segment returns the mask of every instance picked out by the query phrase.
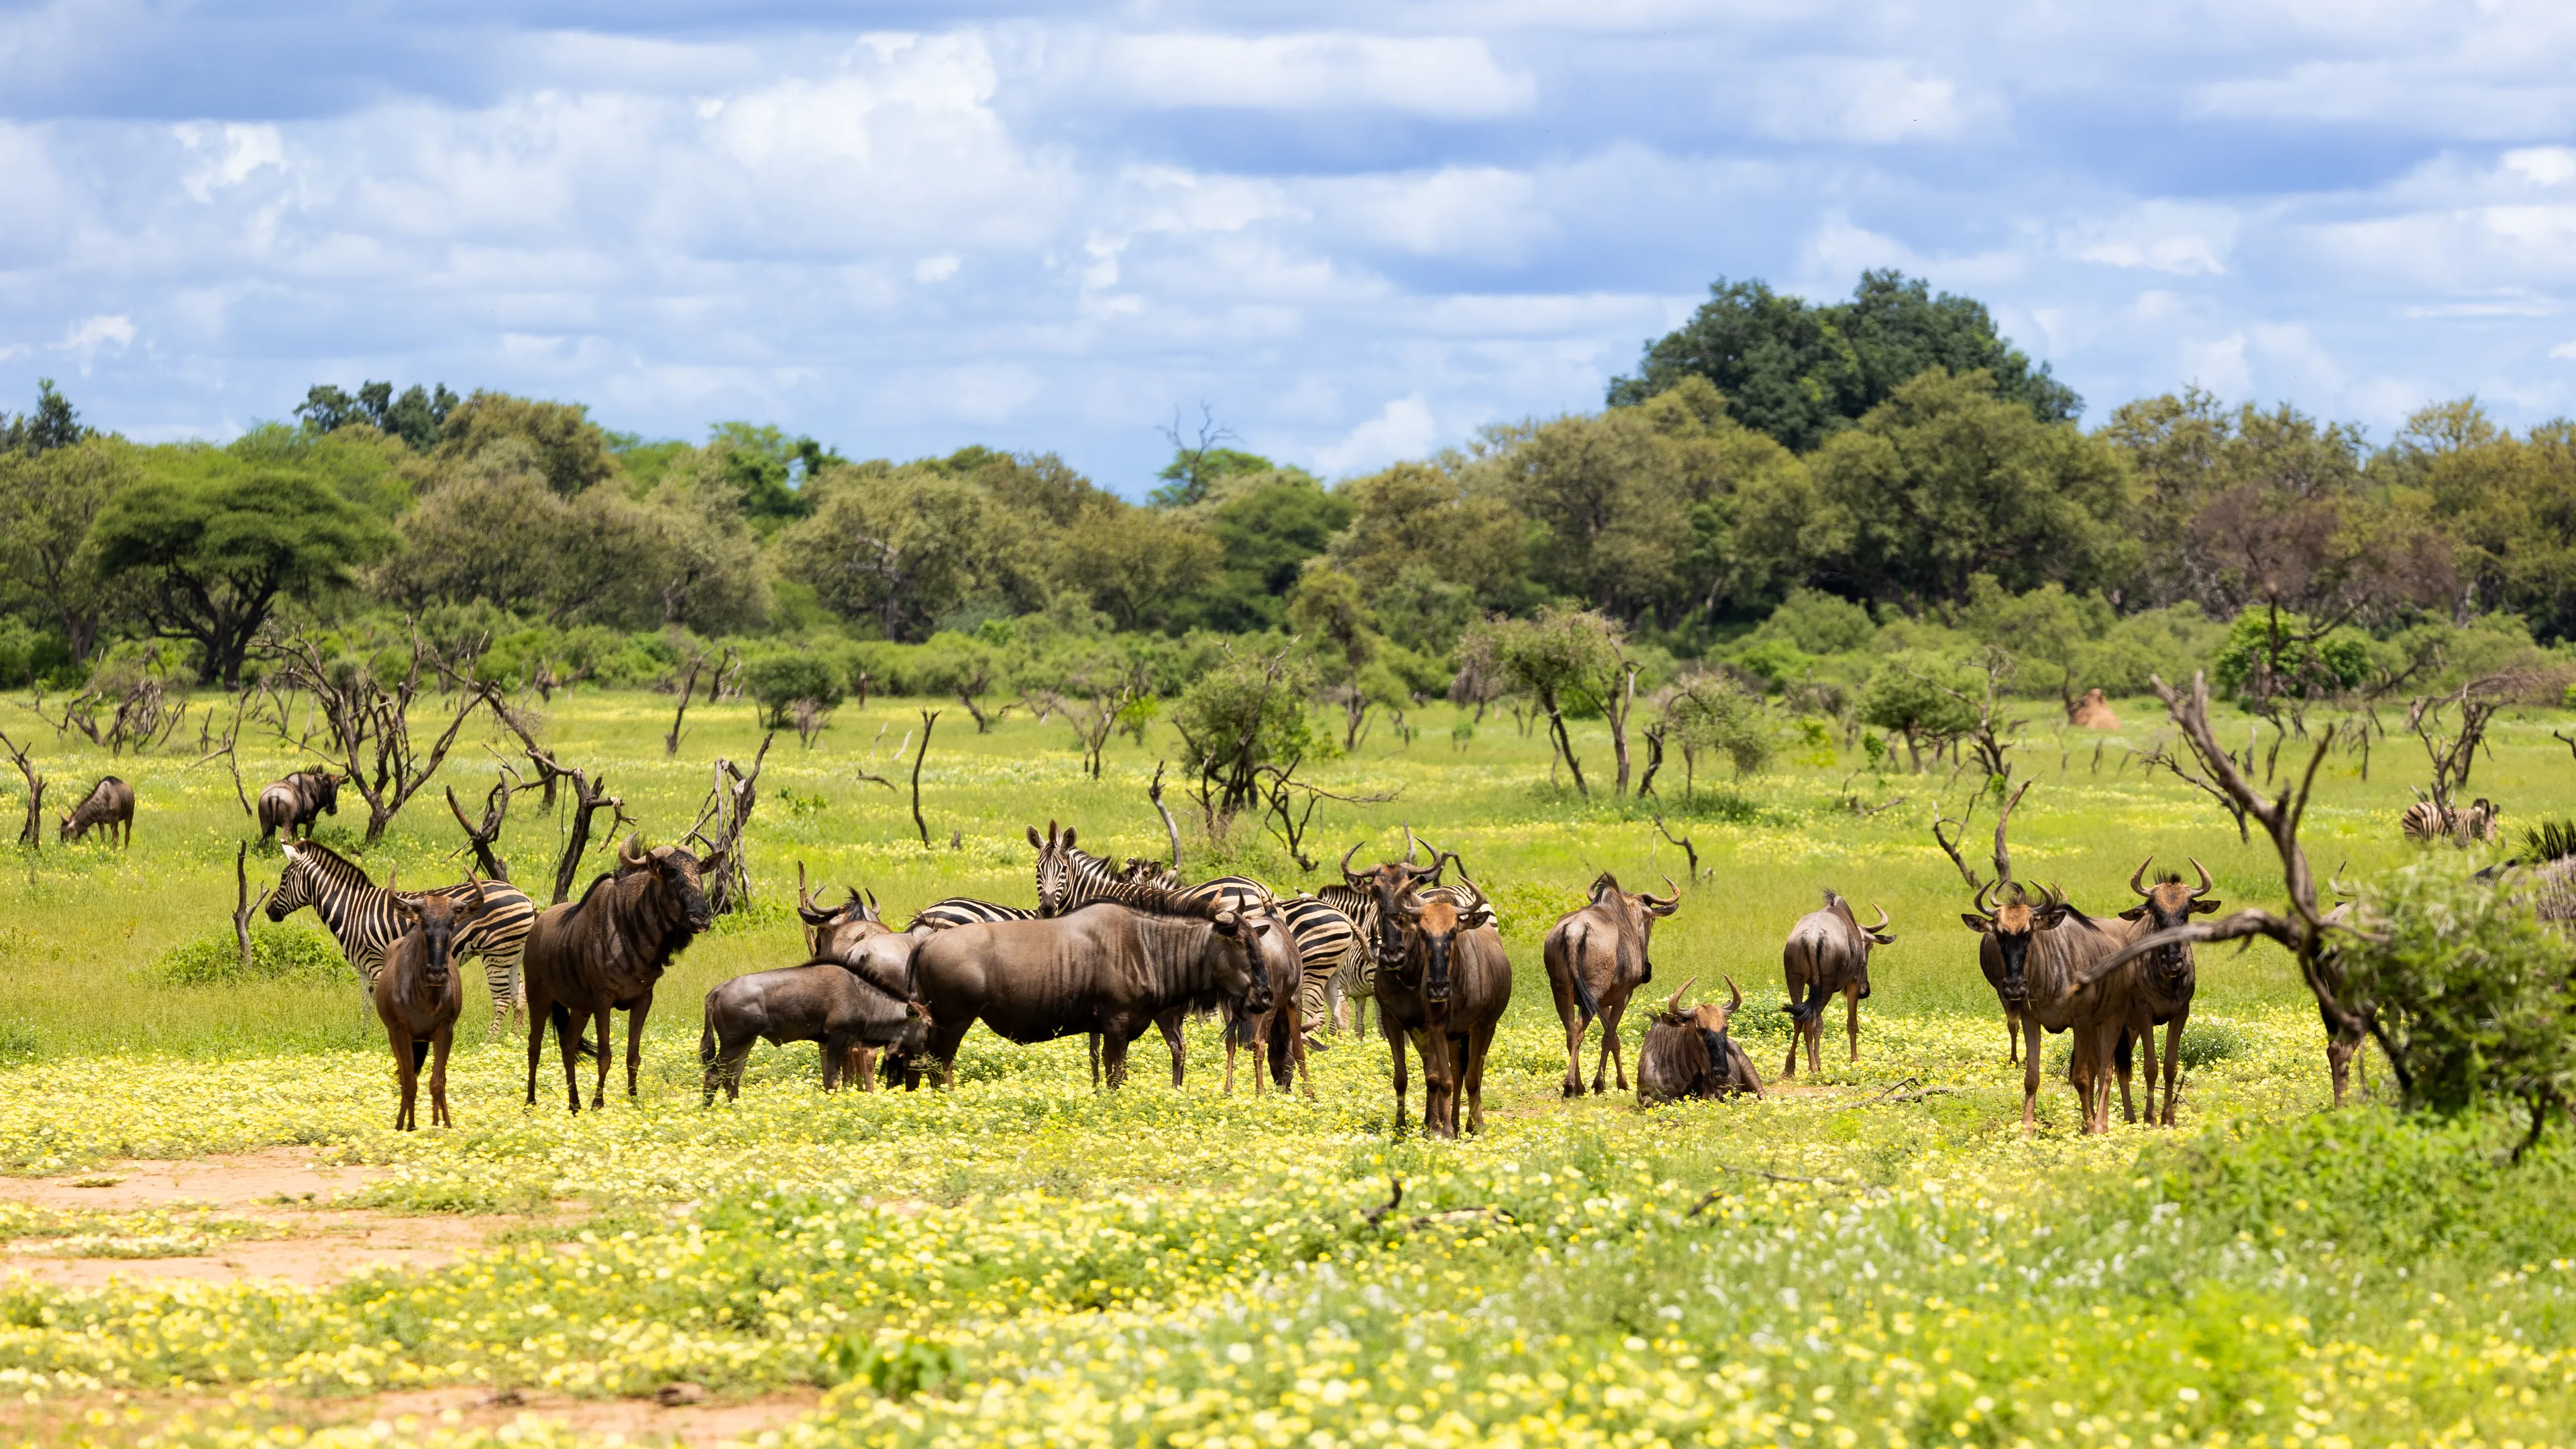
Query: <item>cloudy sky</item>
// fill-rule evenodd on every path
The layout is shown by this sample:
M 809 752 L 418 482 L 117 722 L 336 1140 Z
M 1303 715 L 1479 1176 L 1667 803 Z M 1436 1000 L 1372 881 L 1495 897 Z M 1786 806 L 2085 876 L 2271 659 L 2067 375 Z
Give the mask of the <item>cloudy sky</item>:
M 1599 406 L 1604 384 L 1725 275 L 1835 298 L 1868 266 L 1897 266 L 1990 303 L 2010 335 L 2084 393 L 2092 422 L 2121 400 L 2186 385 L 2364 422 L 2381 439 L 2417 404 L 2473 392 L 2515 424 L 2576 409 L 2576 5 L 2322 0 L 1903 4 L 1805 0 L 1493 0 L 1477 4 L 701 4 L 203 5 L 61 0 L 0 6 L 0 406 L 26 407 L 37 375 L 56 376 L 92 422 L 145 439 L 225 435 L 289 412 L 312 381 L 440 381 L 588 402 L 609 427 L 690 438 L 721 418 L 774 421 L 858 455 L 910 456 L 973 442 L 1059 451 L 1105 483 L 1137 493 L 1168 449 L 1156 427 L 1204 402 L 1252 448 L 1337 475 L 1462 439 L 1487 422 Z

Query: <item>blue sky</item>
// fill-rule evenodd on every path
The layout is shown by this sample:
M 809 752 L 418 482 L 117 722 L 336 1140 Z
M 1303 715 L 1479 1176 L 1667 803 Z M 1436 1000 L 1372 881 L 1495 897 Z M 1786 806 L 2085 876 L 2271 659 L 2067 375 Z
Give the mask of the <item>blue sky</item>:
M 692 438 L 717 419 L 771 420 L 860 456 L 910 456 L 971 443 L 1052 450 L 1132 495 L 1169 451 L 1155 429 L 1204 402 L 1252 448 L 1336 476 L 1465 439 L 1484 423 L 1599 406 L 1604 384 L 1725 275 L 1834 298 L 1866 267 L 1894 265 L 1989 302 L 2009 335 L 2085 394 L 2091 423 L 2120 401 L 2185 385 L 2361 422 L 2382 440 L 2420 403 L 2474 392 L 2515 425 L 2576 409 L 2576 5 L 2280 0 L 2161 4 L 1594 0 L 1345 5 L 700 5 L 202 6 L 91 0 L 0 7 L 0 406 L 26 407 L 36 375 L 55 375 L 92 422 L 139 438 L 220 437 L 289 412 L 312 381 L 440 381 L 588 402 L 609 427 Z

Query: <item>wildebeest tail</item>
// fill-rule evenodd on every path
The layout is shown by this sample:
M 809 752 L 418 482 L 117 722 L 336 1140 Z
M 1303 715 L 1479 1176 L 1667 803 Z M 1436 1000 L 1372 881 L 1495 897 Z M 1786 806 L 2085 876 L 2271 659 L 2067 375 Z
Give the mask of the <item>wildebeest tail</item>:
M 711 1067 L 716 1060 L 717 1050 L 711 1017 L 703 1023 L 699 1051 L 699 1055 L 702 1067 Z
M 1599 1004 L 1584 975 L 1582 968 L 1584 941 L 1578 936 L 1568 942 L 1567 959 L 1568 971 L 1580 1013 L 1581 1024 L 1587 1026 L 1601 1015 Z
M 421 1070 L 427 1060 L 432 1045 L 428 1040 L 415 1039 L 411 1044 L 412 1067 L 415 1072 Z
M 1267 1049 L 1268 1066 L 1275 1085 L 1284 1092 L 1293 1086 L 1293 1033 L 1301 1029 L 1299 1013 L 1284 1007 L 1271 1013 L 1269 1019 Z
M 1796 1023 L 1803 1024 L 1819 1019 L 1829 994 L 1822 982 L 1810 980 L 1808 995 L 1804 1001 L 1786 1004 L 1782 1008 Z

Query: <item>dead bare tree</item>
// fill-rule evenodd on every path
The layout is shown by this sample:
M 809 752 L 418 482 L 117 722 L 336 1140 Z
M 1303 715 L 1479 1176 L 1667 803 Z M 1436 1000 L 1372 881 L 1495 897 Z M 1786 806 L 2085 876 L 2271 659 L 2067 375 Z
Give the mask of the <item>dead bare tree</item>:
M 1165 827 L 1171 851 L 1171 868 L 1176 872 L 1180 869 L 1181 859 L 1180 841 L 1175 820 L 1163 800 L 1163 779 L 1166 762 L 1158 760 L 1157 768 L 1148 788 L 1149 799 Z
M 2428 799 L 2446 829 L 2455 816 L 2453 799 L 2468 785 L 2477 752 L 2483 746 L 2486 730 L 2493 716 L 2510 700 L 2516 680 L 2503 674 L 2472 681 L 2445 695 L 2415 697 L 2407 703 L 2406 726 L 2424 746 L 2433 771 Z M 2445 730 L 2444 712 L 2455 708 L 2458 713 L 2456 729 Z
M 494 854 L 493 847 L 504 822 L 510 797 L 517 784 L 506 768 L 487 795 L 482 821 L 478 824 L 468 820 L 458 801 L 452 785 L 445 787 L 445 797 L 457 822 L 466 834 L 468 846 L 475 855 L 479 877 L 489 880 L 509 881 L 507 861 Z
M 686 674 L 677 693 L 677 702 L 673 723 L 664 740 L 666 757 L 675 756 L 682 734 L 686 711 L 694 695 L 697 680 L 704 661 L 704 653 L 694 653 L 689 662 Z
M 682 839 L 701 860 L 722 859 L 722 872 L 703 884 L 710 911 L 720 915 L 747 908 L 752 899 L 741 839 L 757 799 L 756 782 L 776 733 L 772 731 L 765 734 L 748 772 L 720 755 L 714 763 L 710 790 L 697 818 Z
M 1363 806 L 1391 802 L 1400 796 L 1400 788 L 1360 796 L 1337 794 L 1294 777 L 1294 766 L 1262 765 L 1256 771 L 1265 808 L 1264 826 L 1280 839 L 1302 870 L 1313 872 L 1318 862 L 1306 854 L 1303 847 L 1316 806 L 1324 800 Z
M 922 766 L 925 759 L 933 728 L 941 710 L 923 709 L 921 713 L 923 723 L 921 740 L 911 772 L 911 802 L 912 814 L 924 848 L 930 848 L 929 834 L 921 807 L 920 783 Z
M 1687 836 L 1674 837 L 1659 812 L 1653 818 L 1654 827 L 1663 840 L 1674 844 L 1685 851 L 1691 881 L 1695 884 L 1701 879 L 1702 874 L 1697 857 L 1694 840 Z
M 2003 718 L 2003 690 L 2014 670 L 2013 658 L 1998 648 L 1983 649 L 1974 664 L 1983 674 L 1982 688 L 1974 695 L 1907 667 L 1906 672 L 1931 689 L 1948 696 L 1976 714 L 1976 720 L 1954 744 L 1963 742 L 1971 749 L 1989 781 L 1998 776 L 2009 777 L 2012 768 L 2005 755 L 2019 743 L 2007 738 L 2021 729 L 2029 721 Z
M 503 713 L 497 685 L 473 679 L 469 667 L 480 641 L 451 658 L 443 656 L 413 629 L 409 643 L 409 661 L 401 679 L 383 682 L 363 658 L 341 655 L 302 630 L 263 642 L 261 651 L 288 688 L 305 694 L 321 710 L 328 748 L 314 751 L 342 768 L 347 786 L 359 794 L 370 810 L 364 839 L 374 843 L 415 793 L 435 776 L 464 726 L 478 708 L 487 705 Z M 425 748 L 414 737 L 411 718 L 414 707 L 441 684 L 454 692 L 441 706 L 448 714 L 446 726 Z
M 254 900 L 247 885 L 246 862 L 248 841 L 237 843 L 236 864 L 237 902 L 232 917 L 241 972 L 246 978 L 253 968 L 253 954 L 250 930 L 253 914 L 268 899 L 270 888 L 263 887 Z
M 75 732 L 118 756 L 129 746 L 139 752 L 167 743 L 181 725 L 188 710 L 183 690 L 172 688 L 157 647 L 147 655 L 140 671 L 120 684 L 106 668 L 94 677 L 91 686 L 61 702 L 59 717 L 45 713 L 41 691 L 30 701 L 30 708 L 62 738 Z
M 49 782 L 34 766 L 28 751 L 10 740 L 5 733 L 0 733 L 0 748 L 5 748 L 23 778 L 25 793 L 25 811 L 18 844 L 30 849 L 41 849 L 43 798 Z
M 2241 842 L 2251 841 L 2247 811 L 2234 796 L 2196 765 L 2187 765 L 2184 759 L 2175 755 L 2164 740 L 2158 739 L 2138 758 L 2149 770 L 2164 769 L 2182 782 L 2207 796 L 2229 812 L 2239 830 Z M 2233 758 L 2221 751 L 2221 758 L 2229 760 L 2231 770 L 2235 769 Z
M 543 792 L 543 805 L 554 804 L 558 781 L 569 784 L 569 813 L 564 846 L 558 862 L 551 902 L 560 904 L 569 898 L 594 834 L 593 817 L 603 809 L 612 813 L 611 825 L 599 837 L 612 840 L 623 827 L 637 822 L 626 811 L 621 797 L 608 794 L 603 774 L 594 780 L 581 768 L 564 766 L 548 752 L 523 736 L 521 740 L 532 766 L 539 774 L 539 782 L 513 786 L 516 790 L 538 789 Z
M 1982 891 L 1990 885 L 1998 889 L 2012 880 L 2008 841 L 2009 819 L 2023 796 L 2035 781 L 2026 778 L 2004 801 L 1996 822 L 1991 862 L 1995 875 L 1992 882 L 1981 881 L 1973 870 L 1965 864 L 1959 846 L 1973 817 L 1976 800 L 1986 793 L 1982 788 L 1972 795 L 1962 817 L 1954 821 L 1945 819 L 1937 803 L 1932 824 L 1933 836 L 1972 891 Z M 1945 835 L 1944 826 L 1952 827 Z
M 257 813 L 241 773 L 237 750 L 238 738 L 255 695 L 247 689 L 234 697 L 235 714 L 218 743 L 210 728 L 218 712 L 211 707 L 201 725 L 201 734 L 198 746 L 202 752 L 195 764 L 201 765 L 219 758 L 225 761 L 240 804 L 246 816 L 256 823 Z

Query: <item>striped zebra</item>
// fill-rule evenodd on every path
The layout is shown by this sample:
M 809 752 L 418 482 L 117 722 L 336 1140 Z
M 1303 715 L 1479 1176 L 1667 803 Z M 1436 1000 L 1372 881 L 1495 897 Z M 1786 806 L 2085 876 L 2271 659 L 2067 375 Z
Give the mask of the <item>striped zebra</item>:
M 1306 1033 L 1316 1034 L 1326 1017 L 1331 982 L 1344 967 L 1358 939 L 1351 917 L 1322 897 L 1304 894 L 1282 898 L 1261 882 L 1243 876 L 1221 876 L 1194 886 L 1176 887 L 1175 878 L 1154 863 L 1133 859 L 1123 868 L 1077 848 L 1074 828 L 1057 833 L 1052 821 L 1045 837 L 1029 826 L 1028 837 L 1039 852 L 1036 868 L 1040 915 L 1061 915 L 1105 901 L 1150 911 L 1156 900 L 1174 894 L 1192 903 L 1209 903 L 1239 911 L 1266 910 L 1280 920 L 1296 943 L 1301 971 L 1301 1013 Z
M 278 923 L 298 909 L 311 906 L 371 992 L 386 952 L 410 924 L 391 907 L 397 897 L 414 902 L 431 893 L 376 886 L 361 867 L 313 841 L 281 840 L 286 862 L 279 884 L 266 901 L 267 918 Z M 494 1010 L 489 1030 L 496 1036 L 524 1010 L 519 975 L 522 948 L 537 911 L 525 894 L 504 881 L 483 882 L 486 910 L 453 938 L 452 956 L 481 955 Z
M 923 908 L 904 928 L 908 932 L 933 932 L 963 925 L 1039 918 L 1039 912 L 970 898 L 950 897 Z
M 2464 847 L 2472 841 L 2492 841 L 2497 835 L 2500 810 L 2483 797 L 2464 807 L 2443 807 L 2429 800 L 2419 800 L 2406 808 L 2400 819 L 2401 832 L 2409 839 L 2420 842 L 2448 839 Z

